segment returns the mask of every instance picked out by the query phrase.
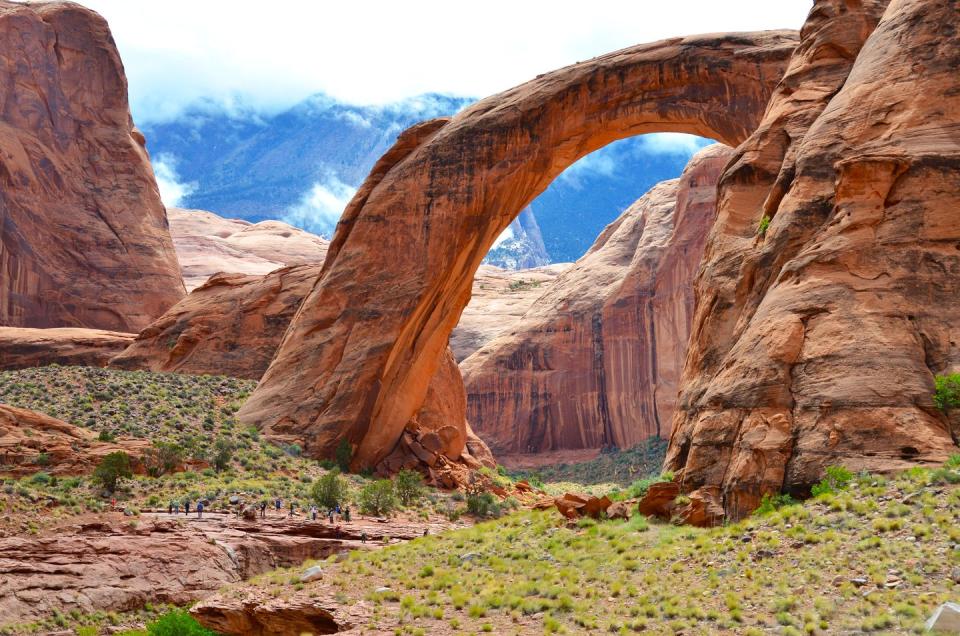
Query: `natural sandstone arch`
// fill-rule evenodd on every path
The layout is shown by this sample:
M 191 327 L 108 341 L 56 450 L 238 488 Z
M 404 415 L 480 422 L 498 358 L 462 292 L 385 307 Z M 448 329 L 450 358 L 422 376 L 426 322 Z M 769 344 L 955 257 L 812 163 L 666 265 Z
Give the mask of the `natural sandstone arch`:
M 549 73 L 516 88 L 481 101 L 452 118 L 427 122 L 406 131 L 375 167 L 341 219 L 321 275 L 295 317 L 272 364 L 239 416 L 244 422 L 260 425 L 269 434 L 300 435 L 310 456 L 331 455 L 340 439 L 347 438 L 355 447 L 353 468 L 374 466 L 393 450 L 409 420 L 418 412 L 447 346 L 448 338 L 470 296 L 472 276 L 497 236 L 556 176 L 581 157 L 617 139 L 652 132 L 682 132 L 703 135 L 736 147 L 755 129 L 799 37 L 792 30 L 677 38 L 627 49 Z

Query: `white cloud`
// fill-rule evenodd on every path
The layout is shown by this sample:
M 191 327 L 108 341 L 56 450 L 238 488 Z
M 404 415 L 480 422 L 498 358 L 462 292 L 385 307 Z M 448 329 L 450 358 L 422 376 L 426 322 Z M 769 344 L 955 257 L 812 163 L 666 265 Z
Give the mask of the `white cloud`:
M 641 146 L 646 152 L 654 154 L 678 155 L 691 156 L 701 149 L 715 142 L 697 136 L 680 133 L 653 133 L 639 137 Z
M 169 154 L 164 153 L 152 158 L 152 164 L 162 201 L 166 207 L 177 207 L 181 205 L 184 198 L 195 192 L 198 186 L 197 182 L 181 182 L 176 170 L 177 159 Z
M 345 208 L 356 192 L 356 188 L 340 181 L 334 173 L 330 172 L 322 180 L 315 183 L 310 190 L 301 198 L 300 202 L 287 210 L 281 220 L 295 226 L 321 235 L 327 238 L 331 237 Z
M 694 33 L 800 27 L 812 4 L 811 0 L 734 0 L 673 0 L 667 3 L 631 0 L 605 0 L 585 7 L 580 0 L 539 1 L 487 0 L 482 6 L 438 0 L 343 2 L 292 1 L 270 6 L 258 0 L 80 0 L 108 18 L 129 78 L 134 117 L 139 121 L 171 117 L 197 98 L 250 103 L 265 110 L 287 107 L 318 91 L 354 104 L 383 104 L 432 91 L 480 98 L 529 80 L 539 73 L 634 44 Z

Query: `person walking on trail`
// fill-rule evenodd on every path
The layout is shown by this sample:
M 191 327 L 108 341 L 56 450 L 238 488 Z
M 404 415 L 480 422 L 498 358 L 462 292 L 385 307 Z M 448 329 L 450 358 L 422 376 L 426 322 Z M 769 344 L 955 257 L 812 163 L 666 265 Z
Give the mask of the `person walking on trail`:
M 296 506 L 295 502 L 291 501 L 289 505 L 289 517 L 291 517 L 294 515 L 295 507 Z
M 275 506 L 277 514 L 278 514 L 279 516 L 282 505 L 282 501 L 278 496 L 275 501 Z
M 328 519 L 330 524 L 334 524 L 334 511 L 332 508 L 328 510 Z
M 267 505 L 266 501 L 262 501 L 260 505 L 260 516 L 261 518 L 265 518 L 265 512 Z
M 202 518 L 202 514 L 204 507 L 204 506 L 202 501 L 198 501 L 197 506 L 197 515 L 198 519 Z
M 318 510 L 315 504 L 311 508 L 311 512 L 312 520 L 316 522 Z
M 173 513 L 173 501 L 171 500 L 168 506 L 168 515 L 172 515 Z
M 364 545 L 367 541 L 367 535 L 365 531 L 362 531 L 361 534 L 361 541 Z
M 344 521 L 348 523 L 351 521 L 350 510 L 349 506 L 346 506 L 344 510 Z
M 180 506 L 179 501 L 174 501 L 173 506 L 174 504 L 174 513 L 175 515 L 179 515 L 180 510 Z
M 339 503 L 337 503 L 335 507 L 335 511 L 338 516 L 341 514 L 341 507 Z
M 189 515 L 190 505 L 190 500 L 186 499 L 184 503 L 184 511 L 185 515 Z

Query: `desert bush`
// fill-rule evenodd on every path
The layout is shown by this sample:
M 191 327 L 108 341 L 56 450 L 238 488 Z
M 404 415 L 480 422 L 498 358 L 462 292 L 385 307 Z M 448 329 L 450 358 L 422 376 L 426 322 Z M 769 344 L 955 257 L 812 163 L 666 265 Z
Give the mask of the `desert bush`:
M 935 391 L 933 399 L 935 404 L 941 411 L 946 412 L 955 408 L 960 408 L 960 373 L 935 376 Z
M 490 517 L 499 517 L 501 513 L 501 507 L 495 496 L 489 492 L 483 492 L 481 493 L 471 494 L 467 496 L 466 503 L 468 513 L 477 517 L 483 518 Z
M 117 482 L 122 478 L 131 478 L 132 474 L 129 454 L 120 451 L 107 454 L 96 468 L 92 477 L 94 482 L 99 484 L 108 491 L 112 493 L 116 490 Z
M 216 636 L 215 633 L 204 628 L 185 610 L 175 609 L 166 613 L 147 625 L 147 633 L 151 636 Z
M 366 514 L 379 515 L 386 515 L 393 511 L 397 505 L 397 499 L 392 480 L 387 479 L 381 479 L 366 484 L 361 491 L 359 497 L 360 510 Z
M 761 219 L 758 225 L 757 232 L 758 236 L 764 237 L 768 229 L 771 222 L 771 218 L 767 215 L 764 215 Z
M 754 515 L 761 516 L 771 513 L 783 507 L 794 505 L 799 503 L 788 494 L 782 493 L 778 494 L 765 494 L 762 498 L 759 507 L 754 511 Z
M 178 445 L 167 442 L 155 441 L 153 447 L 146 452 L 144 458 L 148 474 L 154 477 L 173 472 L 182 461 L 182 451 Z
M 811 495 L 815 497 L 823 494 L 834 493 L 841 490 L 845 490 L 854 477 L 853 473 L 847 469 L 841 466 L 830 466 L 826 468 L 826 476 L 817 484 L 812 487 L 811 491 Z
M 232 459 L 234 450 L 234 446 L 228 439 L 221 437 L 216 440 L 214 447 L 213 465 L 216 471 L 220 472 L 226 469 L 229 465 Z
M 116 435 L 106 429 L 101 430 L 98 436 L 98 440 L 102 442 L 114 442 L 116 439 Z
M 335 469 L 314 481 L 311 491 L 311 497 L 318 505 L 324 508 L 332 508 L 346 500 L 348 489 L 347 481 L 342 477 L 339 469 Z
M 394 490 L 401 503 L 405 506 L 409 506 L 418 501 L 424 496 L 425 492 L 422 475 L 416 471 L 405 469 L 399 472 L 394 478 Z

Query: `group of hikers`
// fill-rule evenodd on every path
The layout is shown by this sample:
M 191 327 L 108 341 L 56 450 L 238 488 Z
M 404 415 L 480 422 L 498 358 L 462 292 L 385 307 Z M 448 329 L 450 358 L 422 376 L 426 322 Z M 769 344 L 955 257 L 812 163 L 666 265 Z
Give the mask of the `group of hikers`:
M 330 524 L 342 521 L 350 523 L 351 519 L 351 514 L 349 506 L 342 507 L 338 502 L 334 507 L 328 508 L 325 514 L 321 514 L 319 508 L 314 504 L 308 509 L 312 520 L 317 520 L 318 515 L 326 516 Z M 173 515 L 179 515 L 181 507 L 179 500 L 171 500 L 168 507 L 168 514 Z M 259 509 L 260 517 L 265 519 L 268 506 L 267 500 L 263 500 L 254 508 Z M 272 503 L 277 515 L 282 515 L 283 501 L 278 496 Z M 288 517 L 293 517 L 296 513 L 298 506 L 296 502 L 290 500 Z M 198 518 L 202 518 L 204 507 L 203 501 L 197 501 L 195 508 Z M 183 510 L 185 515 L 189 515 L 191 503 L 189 499 L 185 499 L 183 503 Z M 239 507 L 236 511 L 239 517 Z

